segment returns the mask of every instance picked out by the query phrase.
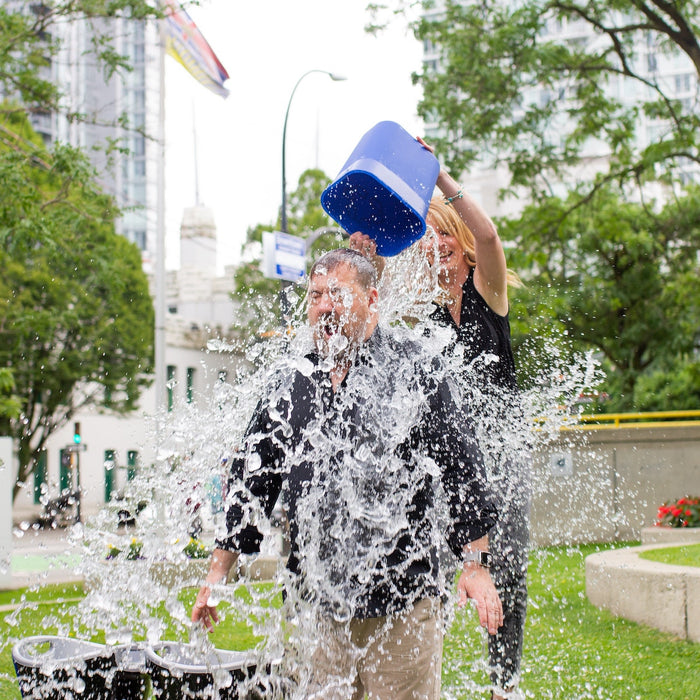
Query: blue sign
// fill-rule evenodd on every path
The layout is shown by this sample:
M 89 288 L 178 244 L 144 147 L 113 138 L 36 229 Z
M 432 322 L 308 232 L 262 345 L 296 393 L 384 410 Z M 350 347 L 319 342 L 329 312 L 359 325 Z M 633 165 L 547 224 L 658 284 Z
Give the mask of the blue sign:
M 306 244 L 304 239 L 300 237 L 281 232 L 263 232 L 263 249 L 264 271 L 266 277 L 276 279 L 282 279 L 295 282 L 301 281 L 305 277 L 306 263 Z

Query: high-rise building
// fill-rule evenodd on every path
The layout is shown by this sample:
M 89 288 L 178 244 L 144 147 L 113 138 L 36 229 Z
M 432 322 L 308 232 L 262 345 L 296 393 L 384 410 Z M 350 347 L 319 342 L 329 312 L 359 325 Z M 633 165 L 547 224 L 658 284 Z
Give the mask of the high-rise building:
M 160 77 L 157 23 L 127 19 L 73 18 L 52 24 L 51 33 L 60 43 L 60 49 L 44 69 L 44 77 L 60 87 L 63 96 L 61 112 L 33 111 L 30 116 L 33 126 L 47 144 L 58 141 L 82 148 L 95 167 L 103 190 L 114 197 L 123 214 L 116 223 L 117 231 L 138 245 L 147 264 L 154 260 L 156 247 L 156 213 Z M 108 74 L 95 57 L 95 44 L 108 35 L 116 52 L 128 59 L 131 69 Z M 4 0 L 5 6 L 14 11 L 38 14 L 46 11 L 46 4 L 21 0 Z M 68 118 L 68 114 L 80 114 L 81 119 Z
M 616 75 L 610 75 L 606 87 L 609 96 L 618 100 L 623 107 L 632 107 L 655 98 L 655 85 L 685 112 L 697 111 L 700 98 L 700 83 L 695 67 L 689 57 L 679 49 L 674 50 L 650 32 L 638 31 L 630 54 L 635 56 L 634 70 L 641 80 L 628 77 L 621 71 Z M 526 203 L 512 198 L 500 200 L 497 192 L 509 184 L 509 174 L 505 166 L 494 169 L 485 159 L 479 162 L 462 178 L 470 191 L 479 198 L 492 215 L 513 215 Z M 603 41 L 610 41 L 609 37 L 596 31 L 590 22 L 579 19 L 552 19 L 546 25 L 541 40 L 574 46 L 581 50 L 594 49 Z M 551 125 L 547 136 L 554 144 L 572 129 L 573 125 L 566 116 L 566 102 L 572 97 L 570 88 L 563 77 L 559 84 L 533 86 L 523 98 L 522 103 L 544 106 L 553 100 L 560 102 L 559 121 Z M 574 181 L 591 178 L 597 172 L 605 169 L 610 152 L 608 143 L 590 138 L 583 146 L 580 167 L 571 175 Z M 661 140 L 673 128 L 667 119 L 639 110 L 635 145 L 640 150 Z M 423 65 L 426 73 L 440 71 L 440 47 L 426 40 L 423 47 Z M 690 159 L 682 160 L 676 162 L 680 182 L 700 181 L 700 166 Z M 426 19 L 439 18 L 444 9 L 443 0 L 437 0 L 433 7 L 425 12 Z M 440 133 L 439 124 L 427 122 L 426 127 L 428 137 Z M 562 182 L 554 185 L 562 196 L 571 183 Z M 502 0 L 504 5 L 515 6 L 521 4 L 520 0 Z M 628 23 L 624 13 L 617 12 L 620 26 Z M 513 117 L 521 116 L 515 110 Z M 467 4 L 474 0 L 462 0 Z

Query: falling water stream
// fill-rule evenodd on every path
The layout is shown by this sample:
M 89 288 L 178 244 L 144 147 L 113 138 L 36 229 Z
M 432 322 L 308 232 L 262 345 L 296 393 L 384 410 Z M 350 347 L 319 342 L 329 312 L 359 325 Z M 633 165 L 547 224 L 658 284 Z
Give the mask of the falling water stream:
M 351 373 L 342 400 L 361 413 L 361 436 L 351 434 L 342 423 L 328 425 L 316 417 L 303 429 L 308 451 L 287 453 L 285 469 L 311 460 L 316 466 L 297 511 L 305 586 L 298 591 L 281 563 L 270 586 L 247 579 L 249 557 L 242 556 L 238 583 L 216 587 L 213 596 L 222 602 L 223 626 L 245 622 L 260 641 L 251 653 L 261 676 L 241 682 L 241 698 L 255 687 L 263 697 L 309 697 L 310 661 L 318 641 L 319 609 L 345 623 L 358 603 L 355 585 L 379 571 L 406 528 L 406 510 L 420 488 L 439 479 L 439 465 L 418 451 L 408 455 L 413 468 L 407 472 L 401 446 L 428 406 L 428 395 L 413 390 L 417 373 L 434 366 L 433 379 L 456 377 L 462 372 L 460 358 L 450 351 L 451 330 L 435 327 L 429 319 L 438 282 L 415 245 L 387 262 L 380 289 L 380 328 L 391 330 L 399 347 L 410 347 L 412 352 L 377 358 L 387 366 L 384 372 L 368 372 L 361 366 Z M 130 481 L 120 507 L 138 514 L 130 528 L 119 527 L 114 507 L 107 506 L 84 526 L 74 526 L 69 537 L 83 552 L 77 571 L 86 581 L 87 596 L 74 608 L 72 618 L 59 620 L 59 634 L 86 639 L 101 630 L 108 645 L 151 644 L 175 637 L 190 642 L 204 654 L 211 646 L 207 636 L 190 624 L 190 602 L 183 602 L 183 589 L 200 586 L 205 570 L 186 573 L 188 559 L 183 550 L 203 521 L 205 538 L 230 536 L 218 505 L 231 461 L 242 447 L 247 424 L 261 398 L 274 408 L 288 400 L 293 374 L 309 375 L 314 368 L 305 356 L 314 343 L 304 320 L 304 299 L 293 293 L 291 320 L 295 333 L 249 344 L 237 375 L 211 385 L 210 395 L 160 416 L 157 457 Z M 469 404 L 488 473 L 493 453 L 510 455 L 512 465 L 528 464 L 523 455 L 554 440 L 563 423 L 575 421 L 568 407 L 576 396 L 601 381 L 593 356 L 562 356 L 553 342 L 536 385 L 523 394 L 522 415 L 504 425 L 501 414 L 491 411 L 468 374 L 478 375 L 493 358 L 483 356 L 468 369 L 465 385 L 450 381 L 456 402 Z M 464 698 L 486 691 L 473 680 L 486 663 L 484 654 L 447 662 L 452 680 L 443 684 L 443 698 Z M 279 557 L 280 528 L 253 507 L 245 517 L 263 533 L 262 554 Z M 427 514 L 426 545 L 442 546 L 443 506 L 438 488 L 435 508 Z M 447 600 L 445 626 L 448 631 L 456 616 L 452 582 L 455 569 L 444 566 L 440 583 Z M 513 473 L 494 485 L 504 499 L 518 498 L 525 476 Z M 209 352 L 241 352 L 240 346 L 221 338 L 210 343 Z M 24 630 L 14 628 L 2 645 L 5 649 L 21 638 Z M 232 681 L 228 674 L 214 673 L 215 686 L 228 687 Z M 371 400 L 379 391 L 392 399 L 379 404 Z M 45 628 L 55 628 L 57 619 L 44 619 Z M 376 460 L 377 445 L 382 445 L 383 460 Z M 442 358 L 439 368 L 431 362 L 433 357 Z M 247 467 L 252 472 L 257 466 L 252 458 Z

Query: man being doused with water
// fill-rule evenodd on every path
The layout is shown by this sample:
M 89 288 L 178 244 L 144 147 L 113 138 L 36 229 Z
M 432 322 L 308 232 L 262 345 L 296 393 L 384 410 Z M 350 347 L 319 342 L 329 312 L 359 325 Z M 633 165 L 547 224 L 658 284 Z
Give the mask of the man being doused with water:
M 228 538 L 218 540 L 206 580 L 199 592 L 191 617 L 211 630 L 218 617 L 211 588 L 225 580 L 239 555 L 258 552 L 262 538 L 259 527 L 283 489 L 292 540 L 285 589 L 296 625 L 309 624 L 301 659 L 294 668 L 295 697 L 317 698 L 439 699 L 442 650 L 442 608 L 446 583 L 440 576 L 437 553 L 442 537 L 464 562 L 458 585 L 459 605 L 474 600 L 481 623 L 492 635 L 502 623 L 502 608 L 488 571 L 487 536 L 497 517 L 483 483 L 479 451 L 453 400 L 438 359 L 398 332 L 378 325 L 376 274 L 370 262 L 356 251 L 341 249 L 323 255 L 310 270 L 307 314 L 316 350 L 296 360 L 288 359 L 254 414 L 243 444 L 233 463 L 227 505 Z

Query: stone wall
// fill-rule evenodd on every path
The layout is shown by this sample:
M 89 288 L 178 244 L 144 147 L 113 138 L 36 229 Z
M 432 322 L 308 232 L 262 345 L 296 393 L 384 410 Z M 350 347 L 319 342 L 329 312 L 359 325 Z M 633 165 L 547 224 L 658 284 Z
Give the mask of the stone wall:
M 639 539 L 642 527 L 653 525 L 658 507 L 665 501 L 687 495 L 700 495 L 700 426 L 664 424 L 658 427 L 629 427 L 563 431 L 558 440 L 539 450 L 533 458 L 533 499 L 531 515 L 531 531 L 533 544 L 540 546 L 559 544 Z

